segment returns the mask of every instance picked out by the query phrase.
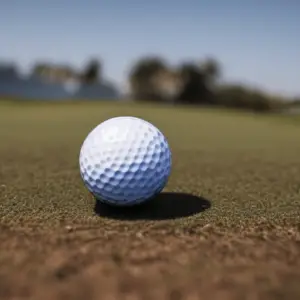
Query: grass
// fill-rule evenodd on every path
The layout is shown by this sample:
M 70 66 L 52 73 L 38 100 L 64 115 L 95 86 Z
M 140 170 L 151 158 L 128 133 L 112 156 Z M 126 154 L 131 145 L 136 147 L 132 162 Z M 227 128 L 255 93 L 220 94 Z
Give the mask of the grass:
M 7 103 L 0 103 L 0 219 L 2 246 L 0 252 L 0 295 L 2 287 L 3 299 L 20 296 L 26 290 L 31 299 L 38 299 L 46 287 L 51 286 L 50 300 L 65 294 L 72 299 L 83 299 L 88 291 L 92 300 L 101 291 L 103 296 L 114 295 L 118 300 L 128 295 L 152 299 L 196 299 L 198 294 L 207 299 L 245 299 L 245 291 L 251 299 L 282 299 L 286 295 L 290 299 L 299 299 L 300 293 L 297 283 L 300 279 L 299 264 L 300 182 L 300 126 L 296 116 L 291 123 L 288 117 L 267 116 L 218 110 L 161 106 L 147 104 L 117 103 Z M 169 140 L 173 155 L 173 167 L 170 180 L 163 194 L 147 207 L 121 212 L 95 206 L 95 202 L 82 184 L 78 167 L 78 156 L 81 144 L 90 130 L 100 122 L 117 115 L 132 115 L 147 119 L 161 129 Z M 20 279 L 18 287 L 11 288 L 16 279 Z M 39 287 L 26 277 L 31 274 Z M 25 270 L 23 276 L 17 272 L 22 266 Z M 101 278 L 99 286 L 91 284 Z M 157 295 L 152 288 L 157 287 Z

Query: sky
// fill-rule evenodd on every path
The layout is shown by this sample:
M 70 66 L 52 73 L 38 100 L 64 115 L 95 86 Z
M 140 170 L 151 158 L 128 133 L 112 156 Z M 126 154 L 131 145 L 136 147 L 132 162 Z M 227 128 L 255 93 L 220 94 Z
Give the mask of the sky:
M 50 0 L 10 0 L 0 2 L 0 62 L 16 62 L 22 72 L 28 72 L 35 61 L 50 61 L 55 63 L 70 64 L 81 69 L 90 57 L 102 59 L 104 68 L 104 76 L 124 89 L 129 71 L 135 61 L 141 57 L 151 55 L 163 56 L 173 66 L 183 61 L 200 61 L 208 57 L 214 57 L 220 62 L 223 72 L 223 80 L 233 82 L 244 82 L 255 87 L 263 88 L 267 91 L 291 96 L 300 95 L 300 20 L 299 16 L 300 1 L 292 0 L 254 0 L 250 1 L 232 0 L 153 0 L 149 1 L 137 0 Z

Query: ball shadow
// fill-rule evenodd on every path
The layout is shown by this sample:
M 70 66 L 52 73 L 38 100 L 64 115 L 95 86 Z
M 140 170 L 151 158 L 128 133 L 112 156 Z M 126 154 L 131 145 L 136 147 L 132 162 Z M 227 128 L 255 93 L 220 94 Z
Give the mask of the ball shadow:
M 102 217 L 123 220 L 161 220 L 174 219 L 191 216 L 204 211 L 211 207 L 211 202 L 204 198 L 185 193 L 161 193 L 154 198 L 146 203 L 131 207 L 115 207 L 107 205 L 97 200 L 93 211 L 98 215 Z

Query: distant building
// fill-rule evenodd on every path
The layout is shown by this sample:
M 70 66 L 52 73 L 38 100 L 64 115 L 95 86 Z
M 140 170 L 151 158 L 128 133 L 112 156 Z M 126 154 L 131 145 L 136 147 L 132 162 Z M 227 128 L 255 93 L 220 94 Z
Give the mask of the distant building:
M 119 92 L 111 83 L 100 83 L 88 85 L 80 83 L 79 76 L 72 68 L 65 66 L 59 66 L 47 64 L 37 64 L 34 68 L 31 75 L 25 78 L 21 78 L 18 74 L 17 70 L 12 66 L 0 65 L 0 97 L 12 97 L 42 100 L 84 99 L 88 100 L 115 99 L 119 98 Z
M 0 64 L 0 81 L 7 81 L 12 80 L 18 78 L 18 72 L 17 68 L 14 65 L 10 64 Z
M 112 85 L 108 83 L 98 83 L 96 84 L 86 84 L 80 85 L 77 91 L 75 92 L 74 97 L 78 99 L 85 99 L 96 100 L 100 98 L 107 99 L 116 99 L 120 97 L 119 93 L 116 88 Z

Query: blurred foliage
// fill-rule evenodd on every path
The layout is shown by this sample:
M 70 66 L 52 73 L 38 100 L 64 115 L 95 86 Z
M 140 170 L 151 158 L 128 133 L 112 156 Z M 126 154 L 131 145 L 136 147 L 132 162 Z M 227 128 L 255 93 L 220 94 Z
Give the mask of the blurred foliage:
M 242 85 L 224 84 L 220 84 L 222 69 L 220 64 L 215 58 L 207 58 L 200 63 L 188 62 L 181 63 L 177 68 L 170 68 L 164 60 L 158 57 L 152 58 L 147 57 L 139 59 L 133 66 L 129 78 L 132 96 L 134 99 L 141 100 L 168 102 L 184 104 L 215 105 L 232 108 L 249 110 L 257 112 L 266 112 L 282 108 L 286 103 L 285 99 L 268 95 L 267 93 Z M 171 102 L 169 95 L 166 97 L 163 86 L 170 85 L 170 78 L 173 78 L 173 91 Z M 176 76 L 161 76 L 162 71 L 166 74 L 176 74 Z
M 293 99 L 293 100 L 291 104 L 296 106 L 300 106 L 300 98 L 297 98 Z
M 206 82 L 209 84 L 215 84 L 221 77 L 222 72 L 220 63 L 215 59 L 213 58 L 207 58 L 207 59 L 203 61 L 200 65 L 201 71 L 202 69 L 203 74 L 205 74 Z
M 86 84 L 90 84 L 95 83 L 102 80 L 102 65 L 100 61 L 96 59 L 91 59 L 86 65 L 83 71 L 80 76 L 82 83 Z
M 232 108 L 249 110 L 257 112 L 266 112 L 271 111 L 278 110 L 284 107 L 286 103 L 285 99 L 269 95 L 261 91 L 244 86 L 240 85 L 224 85 L 218 87 L 215 95 L 218 105 Z
M 157 57 L 147 57 L 138 61 L 133 67 L 130 73 L 129 82 L 131 91 L 133 91 L 133 97 L 140 100 L 161 101 L 163 100 L 163 96 L 161 94 L 157 85 L 156 79 L 160 74 L 168 69 L 166 63 L 161 59 Z
M 81 71 L 78 71 L 69 66 L 63 65 L 58 65 L 49 63 L 39 62 L 34 65 L 31 72 L 32 75 L 56 81 L 60 79 L 62 81 L 72 79 L 78 80 L 82 83 L 87 84 L 97 83 L 97 82 L 101 81 L 102 77 L 101 78 L 102 65 L 100 61 L 96 59 L 90 59 Z
M 191 63 L 184 63 L 179 67 L 178 72 L 179 76 L 182 82 L 182 86 L 175 100 L 178 103 L 204 104 L 212 103 L 213 99 L 212 92 L 209 87 L 208 83 L 208 79 L 210 79 L 201 67 Z
M 211 57 L 198 61 L 184 61 L 172 67 L 164 58 L 157 56 L 146 56 L 139 59 L 134 63 L 129 73 L 128 81 L 130 92 L 129 97 L 139 101 L 152 101 L 166 103 L 178 104 L 211 105 L 262 112 L 274 111 L 291 106 L 296 106 L 300 105 L 300 98 L 290 99 L 271 95 L 263 91 L 252 88 L 242 84 L 234 84 L 222 82 L 222 77 L 223 71 L 221 65 L 217 59 Z M 102 61 L 94 58 L 90 58 L 81 70 L 76 70 L 72 66 L 41 62 L 37 62 L 33 67 L 31 71 L 31 76 L 36 76 L 41 77 L 47 81 L 62 83 L 70 81 L 87 85 L 92 85 L 103 82 L 103 68 Z M 0 80 L 9 80 L 18 76 L 18 71 L 15 65 L 0 65 Z
M 62 81 L 62 82 L 69 79 L 76 78 L 77 75 L 75 70 L 70 66 L 66 65 L 58 65 L 50 63 L 42 62 L 37 62 L 33 67 L 31 71 L 31 75 L 40 77 L 49 80 L 58 81 Z
M 243 109 L 247 109 L 255 111 L 267 111 L 271 109 L 271 102 L 261 92 L 250 89 L 242 86 L 236 85 L 229 85 L 227 86 L 219 87 L 216 93 L 217 103 L 222 106 Z

